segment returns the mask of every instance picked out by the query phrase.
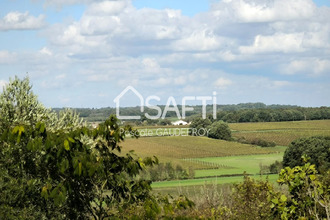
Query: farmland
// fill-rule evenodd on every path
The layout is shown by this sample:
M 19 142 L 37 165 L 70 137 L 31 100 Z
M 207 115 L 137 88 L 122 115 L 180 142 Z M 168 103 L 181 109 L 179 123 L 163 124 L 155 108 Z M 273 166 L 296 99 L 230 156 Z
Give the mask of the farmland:
M 127 153 L 133 149 L 137 155 L 142 157 L 151 156 L 157 156 L 161 162 L 171 162 L 174 164 L 180 164 L 187 168 L 191 166 L 195 169 L 202 169 L 213 168 L 216 166 L 212 163 L 208 163 L 204 161 L 195 159 L 196 158 L 219 157 L 225 157 L 243 155 L 277 153 L 276 149 L 270 148 L 262 148 L 240 143 L 211 139 L 206 137 L 184 136 L 167 136 L 163 137 L 148 137 L 136 139 L 127 139 L 123 144 L 123 153 Z
M 269 141 L 274 141 L 277 145 L 286 146 L 290 144 L 294 140 L 301 137 L 306 137 L 320 135 L 330 135 L 330 120 L 317 120 L 315 121 L 300 121 L 278 122 L 270 122 L 248 123 L 233 123 L 229 124 L 229 125 L 233 132 L 233 136 L 237 138 L 243 137 L 249 140 L 256 138 L 263 139 Z
M 255 175 L 255 178 L 259 177 L 260 170 L 263 166 L 267 166 L 276 161 L 281 161 L 286 148 L 295 138 L 319 135 L 330 135 L 330 120 L 321 120 L 319 121 L 280 122 L 238 123 L 233 123 L 229 124 L 235 138 L 243 138 L 250 140 L 257 138 L 275 142 L 278 146 L 269 148 L 263 148 L 231 141 L 216 140 L 205 137 L 188 136 L 187 126 L 182 126 L 138 127 L 141 137 L 138 139 L 127 138 L 123 144 L 123 154 L 133 150 L 139 157 L 153 156 L 157 156 L 161 163 L 171 162 L 173 165 L 180 164 L 186 169 L 191 168 L 195 169 L 195 179 L 156 182 L 151 186 L 158 191 L 169 191 L 173 192 L 181 187 L 189 187 L 207 184 L 221 184 L 238 182 L 242 180 L 242 174 L 245 172 L 251 175 Z M 274 182 L 278 175 L 270 175 L 269 179 Z

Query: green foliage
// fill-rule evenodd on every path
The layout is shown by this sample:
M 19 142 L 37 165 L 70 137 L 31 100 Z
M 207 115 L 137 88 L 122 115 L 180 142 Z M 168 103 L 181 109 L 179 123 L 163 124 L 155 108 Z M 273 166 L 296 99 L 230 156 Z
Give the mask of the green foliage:
M 18 124 L 24 124 L 31 125 L 35 124 L 39 121 L 44 121 L 49 119 L 50 114 L 50 110 L 46 109 L 38 100 L 36 95 L 32 91 L 32 86 L 31 86 L 28 78 L 21 80 L 16 77 L 14 80 L 10 79 L 9 83 L 4 87 L 3 91 L 0 95 L 0 129 L 5 128 L 15 123 Z
M 190 133 L 193 129 L 195 131 L 199 131 L 199 130 L 208 128 L 212 123 L 208 118 L 204 119 L 203 119 L 199 117 L 198 117 L 194 119 L 193 119 L 190 125 Z M 191 135 L 195 135 L 198 133 L 192 132 Z M 205 131 L 205 135 L 207 134 Z
M 288 166 L 292 168 L 296 166 L 300 166 L 305 163 L 300 159 L 304 155 L 310 156 L 310 163 L 315 164 L 318 170 L 323 172 L 330 169 L 330 136 L 316 136 L 318 137 L 301 138 L 296 140 L 292 142 L 285 152 L 283 158 L 283 166 Z
M 157 165 L 153 167 L 151 167 L 142 172 L 140 176 L 144 179 L 149 179 L 152 181 L 158 181 L 171 180 L 186 179 L 189 177 L 188 172 L 184 169 L 183 169 L 181 165 L 176 165 L 175 169 L 170 162 L 166 163 L 160 163 Z
M 0 166 L 1 176 L 0 187 L 3 196 L 1 204 L 14 210 L 20 209 L 24 207 L 34 207 L 33 210 L 40 212 L 45 217 L 55 216 L 73 219 L 91 216 L 108 216 L 107 209 L 121 202 L 132 203 L 148 197 L 150 189 L 150 181 L 133 179 L 144 167 L 156 163 L 151 158 L 141 159 L 135 159 L 129 154 L 122 157 L 117 155 L 121 148 L 118 144 L 124 140 L 124 133 L 120 130 L 117 119 L 112 116 L 95 130 L 90 130 L 84 127 L 70 131 L 66 130 L 59 130 L 55 132 L 48 132 L 43 123 L 27 126 L 22 125 L 11 127 L 2 133 L 0 142 L 1 146 L 1 155 Z M 105 209 L 103 203 L 107 205 Z
M 130 153 L 119 157 L 121 149 L 120 143 L 125 139 L 125 131 L 132 131 L 130 125 L 120 129 L 118 119 L 112 116 L 96 129 L 92 130 L 84 126 L 76 113 L 71 110 L 66 110 L 57 115 L 41 105 L 31 90 L 28 77 L 21 81 L 16 77 L 4 90 L 0 97 L 1 116 L 0 143 L 0 219 L 32 219 L 36 218 L 47 219 L 83 219 L 92 218 L 99 219 L 114 215 L 111 211 L 149 198 L 150 187 L 151 181 L 139 180 L 134 178 L 146 167 L 157 163 L 157 159 L 148 158 L 142 159 L 133 157 Z
M 48 130 L 56 131 L 62 129 L 72 129 L 80 127 L 85 125 L 82 120 L 76 112 L 71 109 L 66 109 L 62 110 L 57 114 L 49 109 L 45 108 L 38 100 L 37 96 L 33 93 L 28 76 L 22 80 L 18 79 L 16 76 L 14 80 L 10 79 L 9 83 L 5 86 L 3 91 L 0 95 L 0 129 L 5 128 L 14 124 L 34 125 L 39 122 L 44 122 Z
M 185 196 L 179 196 L 178 198 L 174 198 L 171 196 L 166 196 L 156 195 L 158 196 L 153 196 L 143 201 L 138 202 L 133 204 L 120 212 L 120 214 L 116 216 L 118 220 L 119 219 L 137 219 L 135 220 L 144 219 L 192 219 L 192 214 L 195 204 Z
M 211 138 L 218 139 L 226 140 L 230 140 L 232 139 L 231 135 L 231 131 L 227 123 L 225 123 L 222 121 L 217 121 L 213 123 L 208 127 L 210 129 L 209 133 L 209 137 Z
M 280 162 L 276 160 L 276 161 L 269 166 L 269 172 L 273 174 L 277 173 L 275 174 L 277 174 L 281 171 L 283 167 L 282 162 Z
M 198 117 L 198 118 L 193 119 L 190 125 L 190 130 L 189 130 L 191 135 L 196 135 L 201 134 L 208 135 L 208 137 L 216 139 L 229 140 L 231 140 L 231 131 L 227 123 L 225 123 L 222 121 L 216 121 L 212 123 L 210 119 L 206 118 L 207 119 L 203 119 Z M 199 132 L 202 131 L 204 132 Z
M 281 171 L 278 181 L 279 185 L 287 185 L 289 192 L 288 196 L 278 193 L 273 193 L 272 208 L 274 212 L 274 217 L 278 216 L 282 219 L 313 219 L 330 218 L 330 186 L 322 183 L 314 165 L 307 163 L 307 158 L 303 157 L 305 164 L 302 166 L 297 166 L 293 168 L 287 167 Z
M 239 184 L 235 186 L 235 191 L 232 196 L 233 198 L 233 203 L 231 209 L 232 214 L 231 219 L 269 219 L 271 216 L 271 205 L 269 192 L 273 190 L 273 186 L 267 181 L 258 181 L 251 178 L 245 175 L 243 183 Z
M 264 106 L 260 108 L 254 108 L 240 109 L 236 107 L 230 108 L 223 111 L 219 111 L 217 114 L 217 119 L 222 120 L 229 123 L 242 122 L 269 122 L 292 121 L 311 120 L 330 119 L 330 107 L 310 108 L 305 108 L 293 106 Z

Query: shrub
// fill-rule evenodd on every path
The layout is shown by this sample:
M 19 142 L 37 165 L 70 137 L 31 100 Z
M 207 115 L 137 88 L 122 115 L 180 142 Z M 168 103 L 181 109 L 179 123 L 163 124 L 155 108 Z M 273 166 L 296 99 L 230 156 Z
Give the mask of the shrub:
M 226 123 L 222 121 L 218 121 L 213 123 L 212 122 L 211 126 L 207 127 L 211 130 L 209 132 L 209 136 L 210 138 L 226 140 L 230 140 L 232 139 L 231 135 L 231 131 L 227 123 Z
M 269 142 L 265 140 L 257 138 L 256 138 L 252 140 L 251 139 L 250 144 L 259 146 L 264 147 L 275 147 L 276 145 L 276 143 L 274 142 Z

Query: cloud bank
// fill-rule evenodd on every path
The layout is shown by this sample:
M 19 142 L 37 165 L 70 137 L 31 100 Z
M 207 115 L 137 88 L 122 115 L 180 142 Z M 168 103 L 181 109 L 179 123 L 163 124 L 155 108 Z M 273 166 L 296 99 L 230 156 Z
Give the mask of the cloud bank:
M 217 1 L 210 5 L 209 10 L 190 17 L 184 16 L 180 10 L 169 9 L 135 8 L 133 2 L 128 0 L 116 1 L 100 1 L 80 0 L 61 1 L 45 0 L 45 5 L 59 7 L 75 4 L 85 4 L 85 9 L 80 19 L 45 25 L 45 15 L 35 17 L 26 12 L 9 12 L 0 22 L 0 30 L 41 29 L 39 33 L 46 40 L 46 44 L 36 50 L 17 54 L 7 51 L 0 51 L 0 64 L 4 65 L 16 61 L 25 63 L 14 70 L 30 73 L 39 91 L 47 91 L 48 96 L 70 103 L 74 106 L 106 106 L 113 105 L 111 100 L 100 99 L 106 97 L 114 97 L 128 85 L 132 85 L 146 94 L 152 94 L 164 97 L 172 95 L 209 95 L 213 91 L 219 91 L 221 103 L 230 103 L 259 101 L 271 103 L 309 105 L 323 105 L 330 102 L 329 97 L 322 95 L 330 90 L 326 88 L 330 83 L 330 7 L 317 7 L 312 0 L 229 0 Z M 40 97 L 53 107 L 56 101 L 48 101 L 46 95 Z M 93 98 L 99 94 L 104 94 L 99 98 Z

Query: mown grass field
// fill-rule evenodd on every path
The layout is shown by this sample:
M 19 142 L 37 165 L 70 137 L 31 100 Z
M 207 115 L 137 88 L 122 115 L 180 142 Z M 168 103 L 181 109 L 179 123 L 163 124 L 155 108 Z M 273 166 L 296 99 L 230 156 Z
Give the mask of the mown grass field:
M 282 161 L 283 155 L 283 150 L 278 153 L 273 154 L 255 155 L 233 156 L 229 157 L 218 157 L 198 158 L 194 159 L 198 161 L 205 162 L 220 165 L 219 169 L 196 170 L 195 173 L 195 177 L 199 177 L 216 176 L 225 175 L 242 174 L 244 171 L 248 174 L 255 175 L 260 173 L 261 166 L 268 166 L 276 161 Z
M 278 145 L 287 146 L 294 140 L 301 137 L 307 137 L 319 135 L 330 135 L 330 120 L 316 120 L 314 121 L 301 121 L 279 122 L 270 122 L 248 123 L 233 123 L 229 124 L 229 125 L 233 132 L 233 136 L 237 138 L 243 137 L 249 140 L 257 138 L 263 139 L 269 141 L 274 141 Z

